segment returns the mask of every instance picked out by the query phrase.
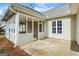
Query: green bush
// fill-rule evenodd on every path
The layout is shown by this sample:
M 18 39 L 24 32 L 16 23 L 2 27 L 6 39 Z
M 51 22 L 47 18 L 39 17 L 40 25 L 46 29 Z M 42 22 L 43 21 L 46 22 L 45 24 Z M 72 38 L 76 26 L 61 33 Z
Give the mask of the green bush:
M 4 35 L 5 33 L 4 32 L 0 32 L 0 35 Z
M 1 53 L 5 52 L 6 48 L 5 50 L 4 46 L 0 46 L 0 53 Z

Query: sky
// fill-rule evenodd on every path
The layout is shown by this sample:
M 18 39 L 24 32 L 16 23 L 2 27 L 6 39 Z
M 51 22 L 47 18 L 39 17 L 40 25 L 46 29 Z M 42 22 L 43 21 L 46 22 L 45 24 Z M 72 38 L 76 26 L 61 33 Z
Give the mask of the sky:
M 31 3 L 33 9 L 38 10 L 36 11 L 42 12 L 51 8 L 54 8 L 60 5 L 62 5 L 62 3 Z M 8 8 L 9 4 L 10 3 L 0 3 L 0 15 L 4 14 L 3 13 L 3 11 L 4 11 Z M 28 3 L 19 3 L 26 6 L 29 6 L 30 8 L 30 4 Z

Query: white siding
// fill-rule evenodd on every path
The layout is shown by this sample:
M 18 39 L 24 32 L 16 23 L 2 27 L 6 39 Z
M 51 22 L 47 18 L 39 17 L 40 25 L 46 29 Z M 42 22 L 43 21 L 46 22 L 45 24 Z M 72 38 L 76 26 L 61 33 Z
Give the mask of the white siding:
M 46 21 L 44 21 L 44 32 L 39 32 L 38 35 L 38 39 L 45 39 L 43 38 L 48 37 L 48 22 Z
M 48 37 L 48 21 L 45 21 L 44 29 L 45 33 L 45 37 Z
M 74 16 L 71 16 L 71 37 L 72 41 L 76 41 L 76 15 L 72 15 Z
M 17 45 L 22 45 L 27 44 L 31 42 L 33 42 L 33 34 L 32 33 L 29 33 L 25 34 L 19 34 L 18 37 Z
M 76 39 L 78 40 L 76 40 L 79 47 L 79 12 L 78 10 L 77 18 L 76 25 L 77 25 L 76 30 L 76 34 L 77 32 Z
M 6 23 L 5 35 L 7 39 L 8 39 L 14 43 L 15 43 L 15 33 L 13 31 L 14 28 L 15 30 L 14 26 L 15 26 L 14 22 L 15 16 L 13 16 L 13 17 L 9 19 Z M 10 28 L 10 33 L 9 31 Z
M 52 38 L 62 39 L 69 40 L 71 39 L 71 19 L 68 17 L 64 18 L 56 19 L 48 21 L 48 36 Z M 54 21 L 55 20 L 62 20 L 62 34 L 56 34 L 58 33 L 54 34 L 52 32 L 52 21 Z
M 38 35 L 38 39 L 42 39 L 46 37 L 44 32 L 39 32 Z

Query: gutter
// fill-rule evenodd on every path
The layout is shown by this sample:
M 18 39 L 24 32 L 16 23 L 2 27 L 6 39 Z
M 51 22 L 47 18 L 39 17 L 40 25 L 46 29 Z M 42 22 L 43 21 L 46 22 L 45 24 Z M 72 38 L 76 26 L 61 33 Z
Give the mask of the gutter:
M 2 17 L 2 21 L 6 15 L 10 10 L 15 13 L 17 12 L 12 9 L 12 4 L 10 4 L 5 13 Z
M 15 13 L 17 12 L 13 10 L 11 6 L 10 9 L 10 10 Z

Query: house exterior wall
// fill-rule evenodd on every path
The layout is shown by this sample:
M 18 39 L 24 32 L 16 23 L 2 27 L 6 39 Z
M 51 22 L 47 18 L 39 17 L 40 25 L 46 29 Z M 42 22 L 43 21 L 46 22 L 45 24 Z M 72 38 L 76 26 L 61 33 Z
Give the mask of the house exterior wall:
M 73 15 L 74 14 L 76 14 L 73 9 L 77 10 L 77 7 L 72 9 L 70 10 L 69 5 L 70 7 L 70 4 L 66 4 L 62 6 L 54 9 L 51 9 L 42 13 L 45 14 L 46 18 L 46 19 L 50 19 L 52 20 L 46 20 L 45 23 L 44 28 L 44 32 L 38 32 L 38 39 L 42 39 L 46 37 L 49 37 L 59 39 L 68 40 L 77 41 L 79 47 L 79 9 L 77 15 Z M 31 33 L 20 34 L 19 31 L 20 30 L 19 27 L 19 16 L 18 18 L 19 14 L 20 13 L 16 13 L 16 15 L 12 16 L 6 23 L 5 35 L 7 39 L 8 39 L 14 43 L 18 45 L 22 45 L 33 41 L 33 32 Z M 59 34 L 55 33 L 57 34 L 52 33 L 52 21 L 57 21 L 58 20 L 62 20 L 62 34 Z M 25 17 L 26 15 L 29 19 L 28 15 L 29 16 L 32 18 L 33 17 L 37 19 L 37 20 L 41 20 L 38 18 L 44 18 L 42 14 L 39 14 L 28 9 L 28 7 L 25 11 L 25 7 L 24 9 L 20 9 L 20 11 L 24 11 L 25 14 L 26 12 Z M 75 13 L 71 14 L 72 15 L 74 16 L 67 16 L 65 15 L 70 15 L 70 12 L 71 11 Z M 29 28 L 31 28 L 32 30 L 32 28 L 31 24 Z M 16 6 L 15 9 L 19 10 Z M 57 19 L 52 19 L 50 18 L 54 18 L 53 17 Z M 56 17 L 61 17 L 59 18 Z M 31 29 L 30 31 L 32 31 Z M 33 16 L 34 15 L 36 16 Z M 64 17 L 65 16 L 67 17 Z
M 45 37 L 48 37 L 48 21 L 45 21 L 44 29 L 45 35 Z
M 23 45 L 29 43 L 33 41 L 33 37 L 32 26 L 32 21 L 31 23 L 29 22 L 28 21 L 29 26 L 29 30 L 28 28 L 29 32 L 28 33 L 27 29 L 26 30 L 27 32 L 25 33 L 20 33 L 18 32 L 22 29 L 19 28 L 19 19 L 20 13 L 16 13 L 16 15 L 12 16 L 6 23 L 6 30 L 5 35 L 7 38 L 8 39 L 14 43 L 16 45 Z M 45 33 L 43 32 L 39 32 L 38 36 L 39 34 L 38 38 L 41 39 L 45 37 Z M 25 27 L 27 28 L 27 26 Z M 9 30 L 10 30 L 10 31 L 9 32 Z
M 72 15 L 71 18 L 71 39 L 72 41 L 76 41 L 76 15 Z
M 25 34 L 19 34 L 18 37 L 17 45 L 20 45 L 18 46 L 23 45 L 24 45 L 29 43 L 33 41 L 33 33 L 27 33 Z
M 25 27 L 28 28 L 28 31 L 26 28 L 26 33 L 19 33 L 18 38 L 17 45 L 20 46 L 27 44 L 33 41 L 33 37 L 32 28 L 32 21 L 30 21 L 27 22 L 29 25 Z M 19 30 L 21 30 L 20 28 Z
M 44 32 L 39 32 L 38 36 L 39 35 L 39 39 L 42 39 L 46 37 L 57 38 L 57 39 L 72 40 L 75 41 L 76 40 L 76 29 L 75 29 L 76 28 L 76 16 L 71 16 L 71 17 L 63 17 L 63 18 L 53 19 L 49 21 L 45 21 L 45 23 L 44 23 Z M 6 22 L 6 32 L 5 32 L 5 35 L 7 38 L 8 39 L 14 43 L 15 43 L 15 37 L 16 36 L 15 33 L 12 31 L 14 29 L 14 26 L 15 26 L 15 21 L 14 20 L 15 20 L 15 15 Z M 26 44 L 33 41 L 33 33 L 19 34 L 19 35 L 17 35 L 18 36 L 18 39 L 17 39 L 17 45 L 23 45 L 23 44 Z M 62 34 L 54 34 L 52 33 L 52 21 L 55 21 L 55 20 L 62 20 L 62 24 L 63 26 L 62 26 Z M 11 29 L 11 31 L 9 32 L 9 29 Z M 9 36 L 9 33 L 10 33 L 10 36 Z M 79 39 L 77 38 L 77 39 Z M 78 16 L 78 15 L 77 15 Z M 77 19 L 78 19 L 78 18 Z M 78 20 L 77 21 L 78 21 Z M 78 24 L 78 23 L 77 23 Z M 78 35 L 78 34 L 77 34 Z M 78 40 L 77 41 L 78 41 Z
M 39 32 L 38 35 L 38 39 L 43 39 L 47 37 L 48 37 L 48 24 L 47 26 L 48 22 L 46 21 L 44 21 L 44 26 L 43 30 L 45 30 L 43 32 Z
M 46 38 L 44 37 L 49 37 L 59 39 L 67 40 L 71 40 L 76 41 L 76 29 L 75 30 L 76 26 L 76 16 L 67 16 L 69 17 L 64 17 L 50 20 L 48 21 L 44 21 L 44 32 L 39 32 L 38 34 L 38 38 L 41 39 Z M 15 31 L 12 31 L 16 28 L 14 28 L 15 24 L 15 17 L 16 15 L 13 16 L 13 17 L 9 19 L 6 23 L 6 30 L 5 35 L 7 38 L 8 39 L 14 43 L 16 43 L 18 45 L 23 45 L 29 43 L 33 41 L 33 33 L 32 33 L 18 34 L 18 35 L 13 32 Z M 62 20 L 62 34 L 56 34 L 58 33 L 54 34 L 52 32 L 52 21 L 56 21 L 54 20 Z M 77 15 L 77 26 L 78 24 L 78 17 L 79 15 Z M 77 37 L 77 42 L 79 42 L 78 40 L 78 36 Z M 78 25 L 77 27 L 77 32 L 78 30 Z M 14 38 L 18 37 L 17 38 L 17 39 Z M 10 28 L 10 33 L 9 31 Z M 78 35 L 78 32 L 77 34 Z
M 42 39 L 46 37 L 44 32 L 39 32 L 38 35 L 38 39 Z
M 15 15 L 9 19 L 6 23 L 5 35 L 7 39 L 8 39 L 14 43 L 15 43 L 15 32 L 14 34 L 15 27 L 14 29 L 15 23 L 14 24 L 15 19 Z
M 19 20 L 16 19 L 20 19 L 18 18 L 19 15 L 18 15 L 18 13 L 16 15 L 13 16 L 6 22 L 5 37 L 14 43 L 15 45 L 23 45 L 23 44 L 26 44 L 33 41 L 33 34 L 32 33 L 25 33 L 25 34 L 23 34 L 22 33 L 21 34 L 19 32 L 20 31 L 20 28 L 19 28 L 19 23 L 17 23 L 17 21 L 19 22 Z M 15 32 L 18 30 L 18 33 Z M 17 15 L 18 15 L 18 16 Z M 17 27 L 16 26 L 17 26 Z M 18 28 L 18 29 L 17 28 Z M 19 29 L 19 30 L 18 29 Z
M 78 10 L 76 23 L 76 40 L 79 47 L 79 8 Z
M 49 21 L 48 22 L 48 37 L 59 39 L 67 40 L 71 40 L 71 18 L 69 17 L 65 17 L 63 18 L 53 19 Z M 57 34 L 52 33 L 52 21 L 56 21 L 54 20 L 62 20 L 62 34 L 59 34 L 55 33 Z

